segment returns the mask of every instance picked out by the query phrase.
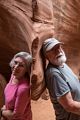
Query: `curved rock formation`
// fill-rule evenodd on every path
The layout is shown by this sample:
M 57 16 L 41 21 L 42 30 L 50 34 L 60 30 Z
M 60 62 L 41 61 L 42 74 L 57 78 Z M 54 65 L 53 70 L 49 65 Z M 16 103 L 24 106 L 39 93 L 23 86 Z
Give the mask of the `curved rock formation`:
M 4 102 L 4 89 L 6 85 L 6 81 L 4 77 L 0 74 L 0 108 L 3 106 Z
M 33 28 L 30 26 L 32 26 L 31 15 L 31 9 L 27 10 L 29 8 L 31 8 L 28 2 L 26 5 L 25 2 L 22 2 L 22 3 L 18 1 L 12 0 L 3 0 L 1 1 L 0 2 L 0 72 L 8 78 L 10 70 L 9 69 L 9 63 L 12 58 L 14 54 L 20 51 L 28 51 L 30 52 L 32 40 L 32 36 L 31 31 L 33 34 Z
M 32 93 L 33 99 L 36 98 L 36 95 L 39 94 L 38 97 L 39 97 L 40 93 L 39 93 L 40 89 L 42 93 L 44 87 L 43 82 L 44 76 L 42 62 L 40 54 L 40 50 L 41 48 L 42 42 L 44 39 L 49 37 L 53 35 L 54 31 L 53 20 L 53 15 L 52 2 L 51 0 L 49 1 L 47 0 L 46 2 L 43 0 L 44 1 L 36 0 L 31 0 L 27 1 L 23 0 L 1 0 L 0 3 L 0 17 L 1 15 L 0 24 L 1 24 L 0 29 L 1 27 L 0 31 L 1 47 L 0 46 L 1 57 L 0 55 L 1 63 L 0 61 L 1 69 L 1 73 L 7 78 L 11 77 L 10 76 L 10 72 L 9 67 L 8 65 L 10 61 L 14 54 L 20 51 L 26 51 L 31 52 L 34 60 L 32 67 L 32 74 L 31 78 L 32 84 Z M 34 83 L 33 85 L 34 81 L 36 81 L 35 84 Z M 39 70 L 38 67 L 35 66 L 39 66 Z M 31 50 L 32 47 L 32 52 Z M 7 81 L 9 80 L 8 78 Z M 36 50 L 36 54 L 35 52 Z M 47 6 L 48 5 L 50 6 Z M 35 47 L 36 46 L 38 47 Z

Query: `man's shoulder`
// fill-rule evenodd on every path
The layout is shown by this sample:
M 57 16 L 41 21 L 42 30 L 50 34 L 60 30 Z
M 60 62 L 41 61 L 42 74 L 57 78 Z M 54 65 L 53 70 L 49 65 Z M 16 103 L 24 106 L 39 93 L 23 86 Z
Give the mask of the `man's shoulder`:
M 55 75 L 60 74 L 60 72 L 58 68 L 53 66 L 48 66 L 46 70 L 46 76 L 51 76 Z

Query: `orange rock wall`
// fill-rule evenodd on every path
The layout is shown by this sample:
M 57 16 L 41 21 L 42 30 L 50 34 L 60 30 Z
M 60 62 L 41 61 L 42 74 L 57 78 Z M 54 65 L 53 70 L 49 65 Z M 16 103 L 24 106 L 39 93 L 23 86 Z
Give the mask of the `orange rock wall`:
M 80 45 L 80 14 L 79 16 L 80 12 L 80 5 L 79 0 L 76 0 L 72 1 L 74 0 L 67 1 L 69 0 L 64 1 L 66 0 L 53 0 L 53 5 L 54 17 L 55 37 L 59 39 L 60 40 L 64 41 L 65 45 L 65 49 L 67 54 L 68 59 L 68 63 L 72 68 L 77 75 L 79 75 L 80 67 L 80 61 L 79 63 L 80 55 L 79 49 Z

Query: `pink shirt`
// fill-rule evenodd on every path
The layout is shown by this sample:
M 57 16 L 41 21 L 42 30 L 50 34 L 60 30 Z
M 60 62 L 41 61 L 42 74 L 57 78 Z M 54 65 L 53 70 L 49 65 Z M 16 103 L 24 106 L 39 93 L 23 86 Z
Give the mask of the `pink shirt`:
M 15 114 L 14 115 L 11 120 L 32 120 L 31 103 L 30 100 L 31 102 L 30 95 L 30 86 L 28 82 L 26 81 L 28 80 L 19 80 L 21 81 L 17 84 L 12 84 L 11 81 L 10 79 L 10 81 L 7 85 L 4 92 L 5 96 L 5 101 L 6 109 L 10 109 L 10 110 L 14 111 Z

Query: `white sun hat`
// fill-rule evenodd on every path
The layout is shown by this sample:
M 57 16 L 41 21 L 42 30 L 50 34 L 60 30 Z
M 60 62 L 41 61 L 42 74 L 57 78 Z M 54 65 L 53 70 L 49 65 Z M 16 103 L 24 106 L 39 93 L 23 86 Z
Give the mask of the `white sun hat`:
M 63 43 L 54 38 L 48 38 L 50 39 L 46 39 L 43 43 L 43 50 L 44 54 L 52 49 L 55 45 L 59 44 L 63 44 Z

